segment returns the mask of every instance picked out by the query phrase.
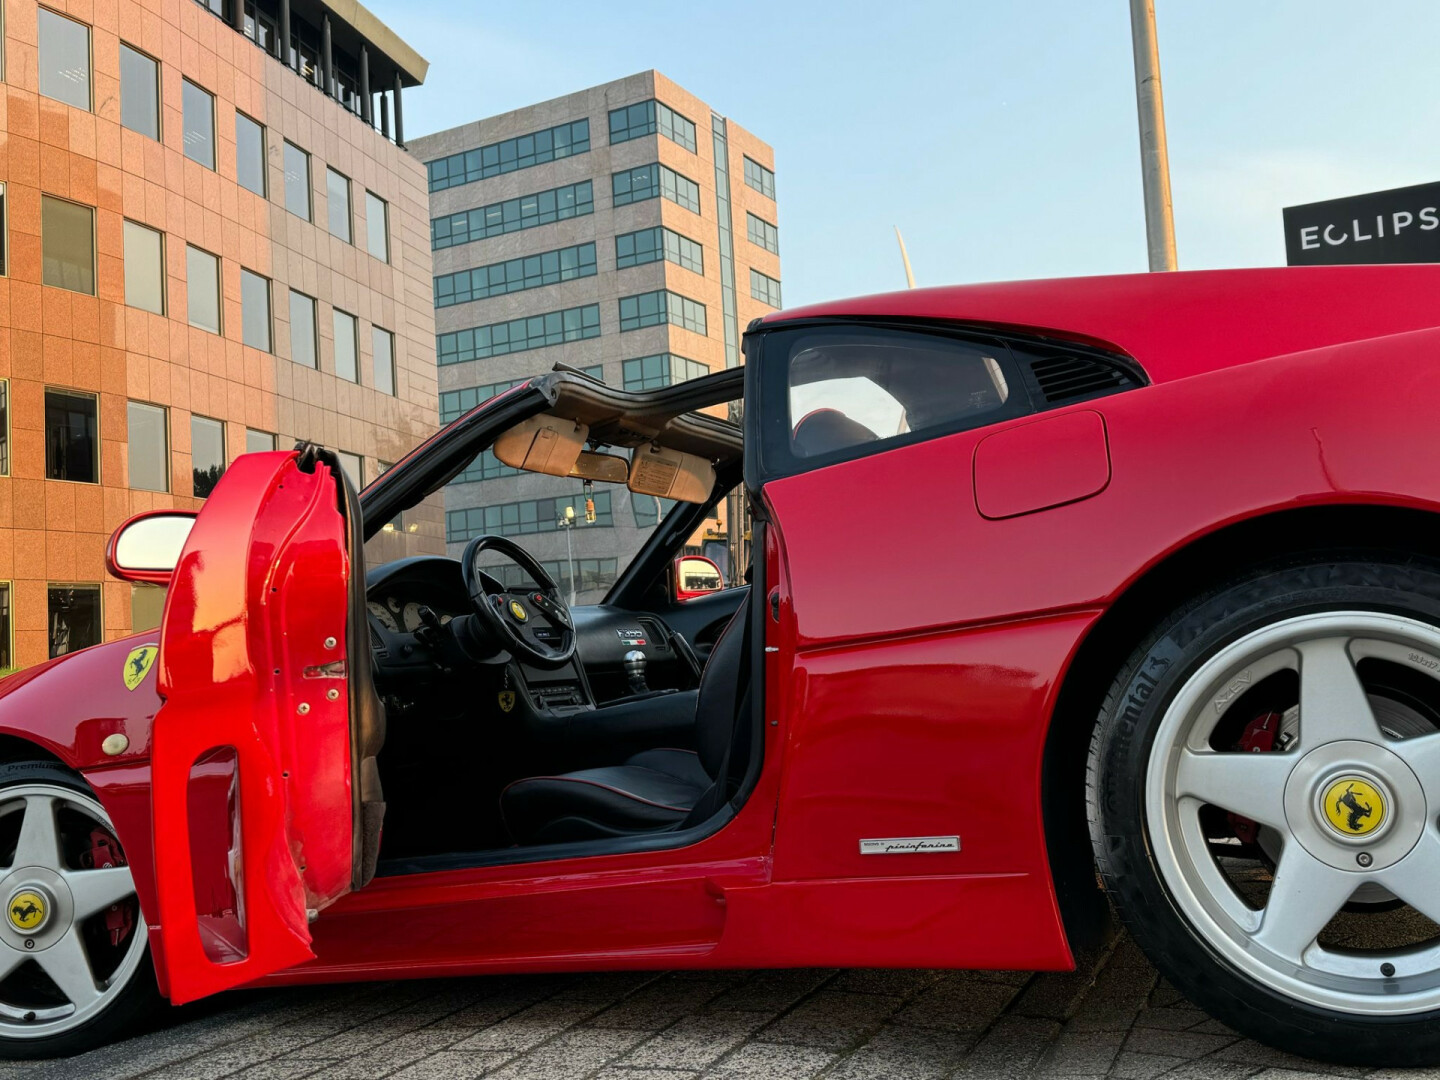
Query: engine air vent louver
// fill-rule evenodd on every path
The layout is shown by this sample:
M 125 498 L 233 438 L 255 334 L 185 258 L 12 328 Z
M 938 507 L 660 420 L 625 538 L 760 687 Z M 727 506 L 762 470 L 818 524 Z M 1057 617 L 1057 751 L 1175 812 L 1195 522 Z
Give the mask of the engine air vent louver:
M 1046 401 L 1053 404 L 1137 385 L 1136 381 L 1126 372 L 1094 358 L 1071 354 L 1038 358 L 1030 361 L 1031 370 Z

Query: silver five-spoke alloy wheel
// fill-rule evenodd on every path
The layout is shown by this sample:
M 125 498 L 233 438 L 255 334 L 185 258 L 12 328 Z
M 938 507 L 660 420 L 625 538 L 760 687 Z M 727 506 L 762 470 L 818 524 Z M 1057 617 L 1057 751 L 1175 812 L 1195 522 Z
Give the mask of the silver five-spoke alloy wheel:
M 1403 903 L 1432 923 L 1440 923 L 1440 732 L 1397 713 L 1393 702 L 1367 692 L 1360 665 L 1368 659 L 1402 667 L 1433 681 L 1440 701 L 1440 629 L 1414 619 L 1375 611 L 1331 611 L 1282 619 L 1244 636 L 1218 651 L 1185 681 L 1160 720 L 1148 760 L 1143 811 L 1154 862 L 1177 906 L 1203 941 L 1230 963 L 1273 991 L 1317 1006 L 1357 1015 L 1398 1016 L 1440 1008 L 1440 940 L 1424 935 L 1389 948 L 1355 949 L 1323 941 L 1323 931 L 1347 905 L 1366 904 L 1379 913 Z M 1248 690 L 1285 671 L 1298 683 L 1298 726 L 1265 752 L 1214 748 L 1211 737 Z M 1262 904 L 1248 899 L 1227 874 L 1204 823 L 1207 805 L 1254 823 L 1273 858 L 1273 876 Z
M 129 867 L 104 862 L 87 868 L 76 856 L 76 836 L 82 849 L 90 836 L 113 838 L 115 829 L 103 807 L 91 796 L 61 785 L 35 782 L 0 789 L 0 823 L 17 832 L 11 865 L 0 870 L 0 901 L 6 905 L 0 920 L 0 1038 L 23 1040 L 55 1036 L 74 1030 L 105 1010 L 133 977 L 144 956 L 145 935 Z M 111 925 L 127 924 L 122 932 Z

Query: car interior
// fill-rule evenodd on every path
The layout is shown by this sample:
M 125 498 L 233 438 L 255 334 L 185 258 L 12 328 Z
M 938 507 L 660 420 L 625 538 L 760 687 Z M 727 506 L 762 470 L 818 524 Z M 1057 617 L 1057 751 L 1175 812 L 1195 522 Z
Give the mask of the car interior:
M 378 873 L 393 874 L 686 843 L 723 823 L 750 773 L 754 748 L 749 571 L 731 587 L 678 601 L 670 576 L 692 530 L 739 484 L 743 439 L 738 425 L 698 410 L 739 398 L 742 380 L 729 371 L 687 384 L 687 392 L 622 393 L 574 371 L 541 378 L 512 411 L 519 417 L 450 458 L 431 452 L 441 474 L 418 490 L 434 490 L 485 448 L 513 468 L 613 485 L 676 502 L 601 603 L 570 608 L 560 587 L 533 556 L 507 535 L 481 535 L 470 540 L 460 558 L 420 555 L 379 566 L 367 573 L 365 605 L 375 694 L 383 705 L 384 742 L 376 760 L 385 800 Z

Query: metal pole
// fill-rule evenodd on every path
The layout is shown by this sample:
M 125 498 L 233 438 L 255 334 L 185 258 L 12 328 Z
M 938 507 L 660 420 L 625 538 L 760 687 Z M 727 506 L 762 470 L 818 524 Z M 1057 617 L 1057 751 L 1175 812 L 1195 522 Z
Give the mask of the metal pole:
M 573 522 L 566 520 L 565 525 L 565 531 L 567 542 L 567 559 L 570 581 L 570 587 L 569 604 L 573 607 L 576 603 L 576 585 L 572 542 Z
M 1177 270 L 1172 204 L 1154 4 L 1154 0 L 1130 0 L 1132 31 L 1149 267 L 1151 271 Z
M 280 25 L 279 29 L 281 61 L 287 66 L 294 67 L 291 45 L 291 15 L 290 0 L 280 0 Z
M 332 34 L 330 20 L 328 14 L 323 17 L 322 28 L 322 57 L 324 88 L 323 92 L 332 97 L 336 97 L 332 45 Z
M 367 125 L 373 126 L 373 104 L 370 86 L 369 73 L 368 47 L 362 43 L 360 54 L 360 94 L 362 110 L 362 118 Z
M 401 73 L 397 70 L 394 75 L 393 96 L 394 141 L 397 146 L 404 148 L 403 119 L 401 99 L 402 95 Z

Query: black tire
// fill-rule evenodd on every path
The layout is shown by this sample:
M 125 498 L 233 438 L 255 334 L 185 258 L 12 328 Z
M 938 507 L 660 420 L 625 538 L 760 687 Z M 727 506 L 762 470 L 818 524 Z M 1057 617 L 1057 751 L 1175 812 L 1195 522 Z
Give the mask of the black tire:
M 1173 899 L 1153 859 L 1144 812 L 1146 773 L 1157 727 L 1182 686 L 1208 658 L 1228 644 L 1279 619 L 1328 610 L 1370 610 L 1407 616 L 1440 627 L 1440 563 L 1400 555 L 1352 550 L 1303 556 L 1254 570 L 1186 604 L 1164 619 L 1130 656 L 1109 690 L 1094 731 L 1088 756 L 1087 797 L 1092 842 L 1100 876 L 1127 929 L 1161 974 L 1198 1006 L 1243 1035 L 1298 1055 L 1343 1064 L 1377 1067 L 1433 1066 L 1440 1063 L 1440 1009 L 1419 1014 L 1365 1016 L 1320 1008 L 1272 989 L 1229 963 L 1197 933 Z
M 70 1057 L 136 1034 L 148 1028 L 164 1001 L 158 991 L 147 942 L 144 954 L 129 981 L 101 1012 L 81 1026 L 53 1036 L 30 1039 L 0 1038 L 0 1058 L 20 1060 Z M 19 761 L 0 764 L 0 800 L 7 788 L 20 784 L 41 782 L 69 788 L 92 798 L 96 795 L 82 778 L 60 765 L 42 761 Z M 146 933 L 143 918 L 132 932 L 142 934 Z

